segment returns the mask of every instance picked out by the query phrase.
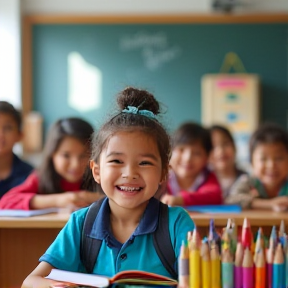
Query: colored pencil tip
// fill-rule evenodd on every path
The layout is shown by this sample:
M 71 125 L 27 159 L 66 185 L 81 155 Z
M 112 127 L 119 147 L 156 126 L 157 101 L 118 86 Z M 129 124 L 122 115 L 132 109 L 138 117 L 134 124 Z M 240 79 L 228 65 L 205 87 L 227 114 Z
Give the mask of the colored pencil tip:
M 244 218 L 243 224 L 243 228 L 249 228 L 250 227 L 250 223 L 248 219 L 246 218 Z

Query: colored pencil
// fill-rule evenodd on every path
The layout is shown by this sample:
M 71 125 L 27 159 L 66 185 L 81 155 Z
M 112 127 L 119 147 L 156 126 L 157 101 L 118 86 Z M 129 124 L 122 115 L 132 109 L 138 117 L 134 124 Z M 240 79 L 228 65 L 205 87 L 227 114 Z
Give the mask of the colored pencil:
M 198 243 L 198 233 L 196 227 L 195 227 L 190 241 L 189 244 L 189 270 L 190 288 L 200 288 L 200 277 L 201 279 L 200 272 L 200 253 Z
M 208 239 L 210 247 L 211 249 L 211 245 L 212 241 L 214 241 L 218 247 L 219 254 L 221 251 L 221 238 L 217 232 L 216 229 L 215 224 L 213 219 L 210 219 L 209 230 Z
M 273 267 L 275 248 L 275 240 L 276 234 L 275 236 L 276 230 L 275 226 L 273 226 L 270 236 L 269 240 L 269 244 L 268 248 L 266 252 L 266 281 L 268 288 L 272 288 L 273 280 Z
M 273 283 L 272 287 L 275 288 L 285 288 L 285 279 L 284 281 L 285 274 L 284 269 L 284 259 L 282 247 L 281 243 L 278 243 L 275 253 L 273 265 Z
M 229 246 L 228 249 L 222 250 L 222 262 L 221 266 L 222 270 L 222 288 L 233 288 L 234 286 L 234 273 L 233 271 L 234 267 L 233 262 L 233 258 L 230 251 L 230 250 Z
M 243 268 L 243 288 L 254 288 L 254 279 L 253 262 L 252 253 L 248 247 L 246 247 L 244 251 L 243 262 L 242 266 Z
M 253 242 L 251 228 L 250 224 L 247 218 L 245 218 L 243 222 L 242 231 L 241 240 L 244 250 L 246 247 L 250 247 L 248 248 L 251 249 L 252 243 Z
M 202 278 L 201 287 L 204 288 L 211 288 L 211 268 L 210 253 L 210 249 L 207 241 L 203 241 L 201 247 L 201 266 Z
M 179 258 L 179 272 L 178 287 L 181 288 L 189 288 L 189 249 L 186 241 L 183 241 L 181 247 Z
M 230 249 L 233 255 L 235 254 L 238 240 L 237 237 L 237 226 L 234 220 L 229 218 L 227 222 L 227 224 L 226 228 L 229 234 L 231 241 L 231 245 Z
M 214 288 L 221 288 L 221 281 L 220 277 L 221 277 L 220 258 L 218 247 L 218 245 L 214 242 L 216 241 L 212 241 L 210 250 L 211 266 L 211 287 Z
M 243 274 L 242 267 L 244 251 L 243 246 L 241 242 L 238 242 L 237 245 L 235 257 L 234 268 L 234 282 L 235 288 L 242 288 Z
M 286 287 L 288 287 L 288 250 L 286 246 L 285 257 L 285 279 Z
M 258 230 L 256 241 L 255 248 L 254 259 L 254 263 L 256 262 L 256 258 L 258 251 L 260 251 L 261 248 L 264 252 L 265 251 L 264 238 L 263 231 L 261 227 Z M 264 256 L 265 259 L 265 254 L 263 254 Z
M 255 252 L 256 257 L 254 257 L 255 261 L 255 288 L 266 288 L 266 265 L 265 260 L 264 251 L 262 247 L 259 249 L 256 254 Z

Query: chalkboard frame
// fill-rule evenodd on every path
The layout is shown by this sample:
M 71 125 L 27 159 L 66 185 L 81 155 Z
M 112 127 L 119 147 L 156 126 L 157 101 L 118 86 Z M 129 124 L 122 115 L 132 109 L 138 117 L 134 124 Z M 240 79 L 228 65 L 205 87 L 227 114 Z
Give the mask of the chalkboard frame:
M 33 25 L 40 24 L 113 24 L 148 24 L 183 24 L 188 23 L 193 24 L 247 24 L 288 23 L 288 13 L 242 13 L 232 14 L 209 13 L 207 14 L 185 14 L 163 15 L 90 15 L 37 15 L 27 15 L 23 18 L 22 33 L 22 110 L 24 115 L 32 111 L 33 103 L 33 89 L 32 52 L 32 31 Z

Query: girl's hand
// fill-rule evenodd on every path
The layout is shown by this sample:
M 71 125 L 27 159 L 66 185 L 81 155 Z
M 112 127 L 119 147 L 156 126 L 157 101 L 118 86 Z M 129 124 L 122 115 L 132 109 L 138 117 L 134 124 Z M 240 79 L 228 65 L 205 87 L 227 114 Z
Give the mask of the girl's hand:
M 281 197 L 276 197 L 272 199 L 270 199 L 272 207 L 272 210 L 276 212 L 282 212 L 287 210 L 288 208 L 288 197 L 286 196 L 279 196 Z
M 60 208 L 67 208 L 85 207 L 91 204 L 88 202 L 85 198 L 84 193 L 86 193 L 86 191 L 82 191 L 80 192 L 65 192 L 57 195 L 56 205 Z
M 79 193 L 81 197 L 85 202 L 89 203 L 89 205 L 96 201 L 97 201 L 103 198 L 104 196 L 105 198 L 105 194 L 98 192 L 82 191 L 79 192 Z
M 184 204 L 183 198 L 180 196 L 174 196 L 166 194 L 161 198 L 161 202 L 170 206 L 183 206 Z

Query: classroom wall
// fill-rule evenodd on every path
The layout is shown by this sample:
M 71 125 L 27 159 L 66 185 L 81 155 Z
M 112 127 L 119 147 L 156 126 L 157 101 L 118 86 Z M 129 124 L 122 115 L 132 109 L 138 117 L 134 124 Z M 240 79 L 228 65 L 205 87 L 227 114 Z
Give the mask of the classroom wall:
M 179 1 L 171 0 L 148 0 L 144 1 L 140 0 L 73 0 L 22 0 L 23 10 L 23 14 L 40 13 L 46 14 L 55 13 L 66 13 L 64 14 L 74 13 L 78 14 L 85 13 L 89 14 L 102 13 L 153 13 L 157 14 L 168 13 L 172 13 L 211 12 L 211 4 L 212 0 L 183 0 Z M 288 0 L 242 0 L 243 6 L 238 9 L 244 11 L 288 11 Z
M 97 0 L 0 0 L 0 31 L 1 35 L 0 56 L 0 74 L 5 76 L 0 78 L 0 98 L 10 101 L 17 106 L 21 106 L 21 46 L 21 15 L 34 14 L 104 14 L 124 14 L 140 13 L 149 14 L 198 13 L 211 12 L 211 0 L 183 0 L 180 2 L 173 0 L 149 0 L 145 1 L 139 0 L 106 0 L 108 1 Z M 242 7 L 242 11 L 264 11 L 275 12 L 279 11 L 284 12 L 288 11 L 288 0 L 242 0 L 246 5 Z M 9 36 L 5 38 L 3 35 L 8 32 Z

